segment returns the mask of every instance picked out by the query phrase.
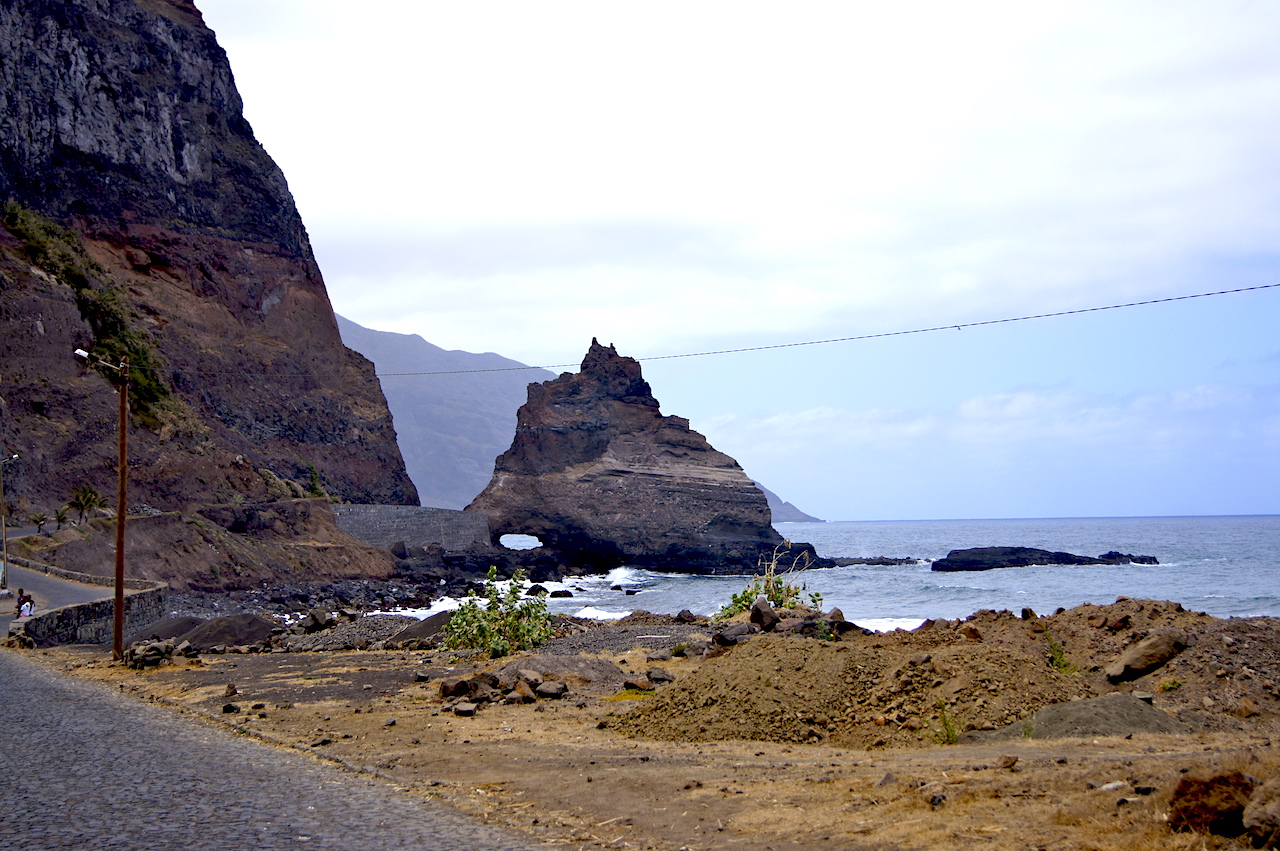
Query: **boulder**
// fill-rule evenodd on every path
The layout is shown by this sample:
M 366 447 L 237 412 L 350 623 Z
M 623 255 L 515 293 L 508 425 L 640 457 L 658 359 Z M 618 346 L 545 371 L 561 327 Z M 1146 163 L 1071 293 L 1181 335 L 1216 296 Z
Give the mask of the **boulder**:
M 558 681 L 544 681 L 537 686 L 534 690 L 535 695 L 539 698 L 550 699 L 559 699 L 565 696 L 568 692 L 568 687 L 566 683 Z
M 466 509 L 488 515 L 494 540 L 508 534 L 532 534 L 566 566 L 599 573 L 624 565 L 689 573 L 738 573 L 755 569 L 785 544 L 773 526 L 766 498 L 734 459 L 714 449 L 683 417 L 663 416 L 637 361 L 593 340 L 579 371 L 528 387 L 528 401 L 518 411 L 516 433 L 510 448 L 496 459 L 492 480 Z M 787 556 L 817 560 L 810 546 L 797 544 Z
M 723 647 L 732 647 L 745 639 L 758 630 L 755 625 L 748 623 L 739 623 L 731 625 L 713 636 L 713 642 Z
M 676 678 L 663 668 L 655 666 L 648 669 L 646 676 L 651 683 L 658 684 L 663 684 L 673 682 Z
M 778 624 L 781 618 L 763 595 L 755 600 L 750 611 L 750 622 L 759 626 L 762 631 L 769 632 Z
M 472 685 L 470 681 L 464 678 L 455 677 L 442 680 L 439 686 L 441 699 L 445 699 L 468 696 L 472 690 Z
M 1269 780 L 1254 791 L 1242 814 L 1242 825 L 1256 846 L 1273 847 L 1280 843 L 1280 776 Z
M 1103 669 L 1110 682 L 1115 683 L 1136 679 L 1160 668 L 1189 645 L 1190 640 L 1184 631 L 1173 629 L 1163 629 L 1128 647 Z
M 533 703 L 537 698 L 533 688 L 526 682 L 521 680 L 516 682 L 512 690 L 508 695 L 509 702 Z M 513 695 L 515 699 L 511 700 Z

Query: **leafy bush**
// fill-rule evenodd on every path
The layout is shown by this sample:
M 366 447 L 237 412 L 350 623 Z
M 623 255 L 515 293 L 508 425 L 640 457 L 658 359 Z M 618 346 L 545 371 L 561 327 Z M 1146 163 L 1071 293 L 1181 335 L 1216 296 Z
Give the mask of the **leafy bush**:
M 522 596 L 526 586 L 524 571 L 516 569 L 505 592 L 499 587 L 496 567 L 490 567 L 487 575 L 483 605 L 472 591 L 444 628 L 445 646 L 449 649 L 479 649 L 495 658 L 532 647 L 551 638 L 553 633 L 545 594 L 528 597 Z
M 790 540 L 777 547 L 768 559 L 761 558 L 758 565 L 762 573 L 752 578 L 745 588 L 732 596 L 730 600 L 714 618 L 718 620 L 726 619 L 751 608 L 757 598 L 764 596 L 773 608 L 794 609 L 801 605 L 800 600 L 807 589 L 804 585 L 793 582 L 792 578 L 809 565 L 808 552 L 802 552 L 793 558 L 789 567 L 779 570 L 782 561 L 790 549 Z M 810 609 L 821 610 L 822 596 L 819 592 L 810 592 L 807 596 Z

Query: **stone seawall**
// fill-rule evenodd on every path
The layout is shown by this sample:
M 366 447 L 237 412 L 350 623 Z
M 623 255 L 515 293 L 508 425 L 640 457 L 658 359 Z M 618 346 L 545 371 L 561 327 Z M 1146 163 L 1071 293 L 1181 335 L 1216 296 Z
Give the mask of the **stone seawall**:
M 9 636 L 24 644 L 33 642 L 38 646 L 56 644 L 101 644 L 111 642 L 114 632 L 114 598 L 69 605 L 38 613 L 30 618 L 10 621 Z M 167 583 L 138 579 L 126 579 L 124 633 L 128 635 L 168 616 L 167 599 L 169 589 Z M 114 578 L 79 573 L 12 556 L 9 561 L 22 567 L 86 584 L 114 587 Z
M 413 546 L 426 547 L 436 543 L 448 551 L 466 550 L 473 544 L 489 545 L 490 541 L 489 521 L 486 514 L 417 506 L 338 504 L 332 506 L 340 530 L 370 545 L 384 547 L 400 542 Z

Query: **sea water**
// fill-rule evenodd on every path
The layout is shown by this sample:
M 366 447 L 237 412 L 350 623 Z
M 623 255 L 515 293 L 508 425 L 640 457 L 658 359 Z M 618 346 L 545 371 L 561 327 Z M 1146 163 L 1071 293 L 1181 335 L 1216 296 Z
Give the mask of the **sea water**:
M 870 629 L 914 628 L 927 618 L 962 618 L 982 609 L 1015 611 L 1028 607 L 1043 615 L 1085 603 L 1108 604 L 1120 596 L 1168 600 L 1220 617 L 1265 615 L 1280 616 L 1280 515 L 1225 517 L 1169 517 L 782 523 L 775 528 L 787 539 L 812 543 L 819 555 L 830 558 L 883 556 L 919 559 L 919 563 L 896 566 L 858 566 L 802 571 L 790 580 L 822 595 L 824 608 L 839 607 L 847 619 Z M 552 612 L 597 618 L 620 618 L 637 609 L 673 614 L 683 609 L 706 615 L 714 614 L 749 580 L 748 576 L 688 576 L 620 567 L 606 575 L 542 583 L 548 590 L 568 589 L 574 597 L 548 600 Z M 1157 557 L 1159 565 L 1040 566 L 972 572 L 932 572 L 928 561 L 945 556 L 950 550 L 986 546 L 1021 546 L 1093 556 L 1109 551 Z M 458 605 L 456 600 L 440 600 L 429 609 L 403 612 L 420 617 Z

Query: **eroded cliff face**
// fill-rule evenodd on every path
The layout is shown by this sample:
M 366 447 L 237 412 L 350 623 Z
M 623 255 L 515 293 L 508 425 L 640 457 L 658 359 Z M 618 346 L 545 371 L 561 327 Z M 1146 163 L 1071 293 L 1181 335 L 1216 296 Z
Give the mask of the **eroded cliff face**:
M 71 358 L 79 347 L 114 361 L 127 354 L 135 368 L 134 415 L 130 438 L 130 501 L 169 510 L 197 503 L 259 501 L 280 490 L 278 476 L 353 502 L 417 504 L 371 362 L 343 346 L 323 281 L 284 177 L 245 122 L 227 58 L 193 4 L 183 0 L 0 0 L 0 201 L 9 201 L 0 238 L 0 440 L 21 458 L 5 467 L 7 498 L 20 510 L 52 514 L 78 484 L 114 494 L 116 402 L 108 379 Z
M 783 540 L 771 525 L 767 500 L 734 459 L 714 449 L 683 417 L 663 416 L 637 362 L 593 341 L 579 372 L 529 386 L 527 403 L 518 411 L 516 435 L 510 449 L 496 459 L 493 480 L 466 510 L 488 514 L 494 535 L 534 534 L 571 567 L 603 571 L 624 564 L 660 570 L 706 573 L 754 571 L 760 558 L 769 556 Z

